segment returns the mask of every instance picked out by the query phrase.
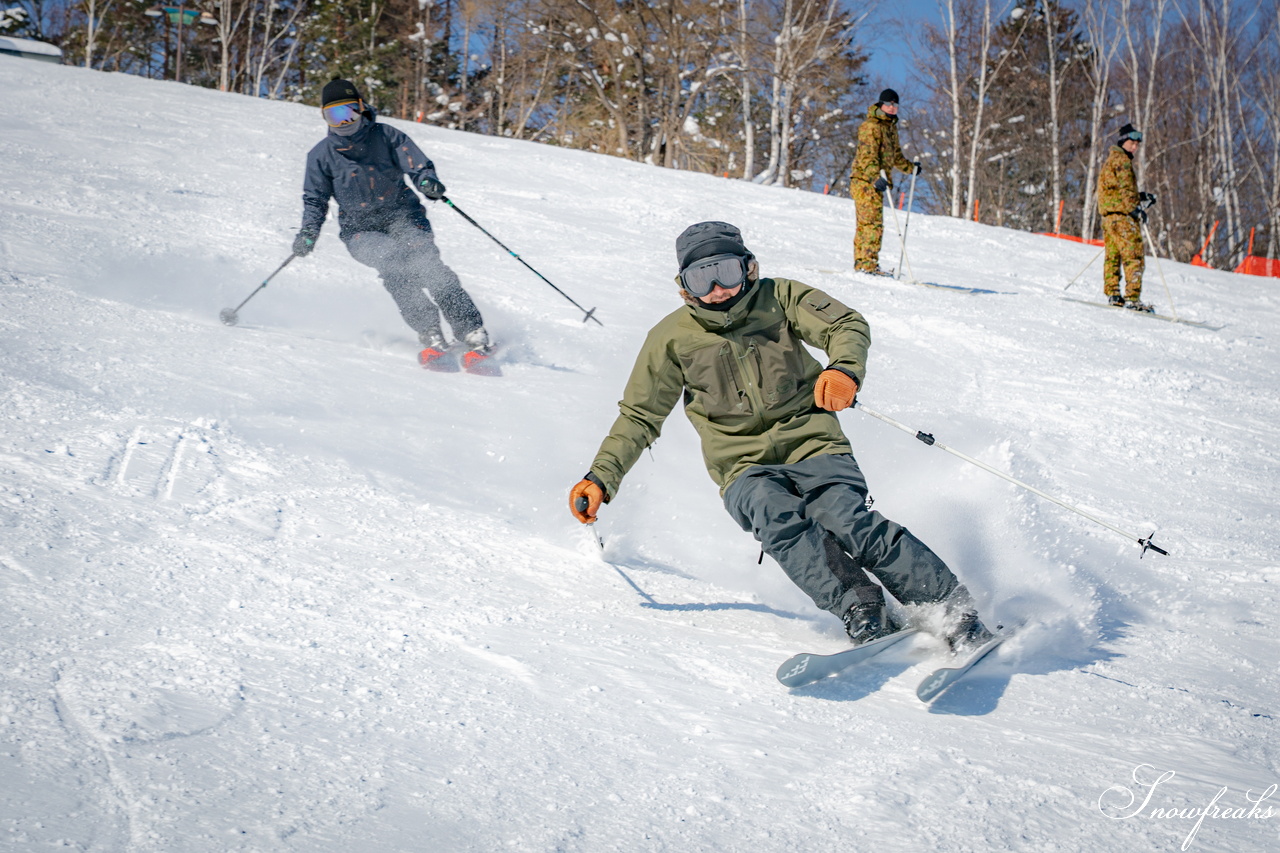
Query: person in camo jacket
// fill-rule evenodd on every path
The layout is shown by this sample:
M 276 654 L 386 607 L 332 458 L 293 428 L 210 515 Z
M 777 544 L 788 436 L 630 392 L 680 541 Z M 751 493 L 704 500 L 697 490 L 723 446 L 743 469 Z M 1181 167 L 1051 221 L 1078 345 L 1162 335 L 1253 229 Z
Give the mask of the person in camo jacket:
M 897 122 L 899 96 L 893 89 L 885 89 L 880 94 L 878 101 L 868 109 L 867 116 L 858 129 L 858 142 L 851 172 L 850 195 L 856 206 L 856 229 L 854 241 L 855 271 L 881 275 L 890 275 L 879 268 L 879 254 L 883 237 L 883 211 L 885 190 L 893 188 L 892 173 L 895 168 L 908 174 L 919 174 L 921 163 L 907 160 L 900 147 Z
M 1105 256 L 1103 268 L 1104 292 L 1110 304 L 1140 311 L 1152 311 L 1152 306 L 1141 302 L 1142 279 L 1145 265 L 1142 226 L 1147 220 L 1147 210 L 1155 201 L 1154 194 L 1138 191 L 1133 157 L 1142 141 L 1142 134 L 1129 123 L 1120 128 L 1118 141 L 1110 150 L 1099 175 L 1097 192 L 1104 236 Z M 1123 298 L 1121 294 L 1120 279 L 1123 266 L 1125 285 Z
M 909 531 L 867 507 L 868 488 L 835 413 L 851 407 L 866 372 L 869 332 L 865 317 L 820 290 L 789 279 L 760 278 L 758 264 L 734 225 L 710 220 L 689 226 L 676 241 L 679 293 L 685 303 L 651 329 L 630 375 L 616 420 L 585 477 L 570 490 L 569 509 L 581 523 L 593 523 L 601 506 L 616 496 L 624 476 L 659 435 L 664 422 L 679 400 L 700 437 L 705 464 L 732 518 L 761 542 L 763 548 L 819 607 L 841 619 L 852 642 L 859 644 L 898 630 L 885 610 L 883 590 L 866 575 L 871 572 L 901 603 L 943 605 L 943 636 L 955 647 L 990 639 L 967 590 L 939 557 Z M 825 351 L 829 366 L 822 368 L 804 345 Z

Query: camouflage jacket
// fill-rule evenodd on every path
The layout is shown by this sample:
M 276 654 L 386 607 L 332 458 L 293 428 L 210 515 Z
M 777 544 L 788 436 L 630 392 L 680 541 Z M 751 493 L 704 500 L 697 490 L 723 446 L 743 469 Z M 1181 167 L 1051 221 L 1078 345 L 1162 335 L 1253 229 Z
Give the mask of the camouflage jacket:
M 1129 214 L 1139 205 L 1139 199 L 1136 178 L 1131 155 L 1122 148 L 1117 145 L 1112 147 L 1099 175 L 1097 191 L 1099 212 L 1103 215 L 1114 214 Z
M 893 168 L 909 173 L 914 165 L 904 156 L 899 143 L 897 117 L 886 114 L 875 104 L 868 108 L 867 117 L 859 127 L 857 148 L 851 172 L 851 180 L 859 180 L 873 184 L 883 170 L 891 187 Z
M 839 366 L 862 382 L 870 339 L 864 316 L 815 288 L 788 279 L 761 279 L 743 300 L 724 313 L 686 304 L 663 319 L 650 332 L 638 356 L 619 405 L 620 412 L 589 470 L 600 480 L 609 498 L 615 496 L 622 480 L 645 449 L 655 441 L 677 401 L 683 399 L 685 413 L 700 436 L 705 466 L 722 493 L 741 472 L 754 465 L 789 464 L 823 454 L 852 452 L 834 413 L 816 408 L 813 397 L 814 384 L 823 367 L 805 350 L 804 343 L 826 352 L 832 366 Z

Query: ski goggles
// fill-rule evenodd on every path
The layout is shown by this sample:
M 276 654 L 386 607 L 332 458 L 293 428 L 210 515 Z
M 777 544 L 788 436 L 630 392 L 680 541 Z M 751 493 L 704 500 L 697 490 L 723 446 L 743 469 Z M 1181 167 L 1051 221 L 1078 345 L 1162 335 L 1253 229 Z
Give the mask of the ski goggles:
M 1124 138 L 1130 140 L 1141 142 L 1143 139 L 1143 135 L 1140 131 L 1134 130 L 1126 134 Z
M 359 118 L 362 108 L 361 102 L 357 100 L 331 104 L 322 108 L 322 114 L 330 127 L 337 127 L 348 124 Z
M 680 273 L 679 277 L 681 285 L 688 293 L 696 298 L 706 297 L 717 286 L 731 291 L 745 282 L 747 272 L 745 259 L 736 254 L 720 254 L 695 262 Z

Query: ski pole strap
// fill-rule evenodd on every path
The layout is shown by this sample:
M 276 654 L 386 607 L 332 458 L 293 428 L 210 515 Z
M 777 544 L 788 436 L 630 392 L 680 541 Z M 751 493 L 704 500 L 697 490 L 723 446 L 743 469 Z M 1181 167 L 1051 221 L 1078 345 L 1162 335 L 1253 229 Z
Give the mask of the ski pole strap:
M 914 434 L 917 439 L 928 445 L 937 447 L 951 454 L 1062 507 L 1139 544 L 1142 548 L 1141 557 L 1148 549 L 1167 556 L 1168 552 L 1152 543 L 1150 537 L 1140 538 L 1086 512 L 1052 495 L 1046 493 L 970 456 L 938 442 L 932 435 L 909 427 L 887 416 L 868 408 L 856 399 L 854 405 L 866 414 L 908 433 Z

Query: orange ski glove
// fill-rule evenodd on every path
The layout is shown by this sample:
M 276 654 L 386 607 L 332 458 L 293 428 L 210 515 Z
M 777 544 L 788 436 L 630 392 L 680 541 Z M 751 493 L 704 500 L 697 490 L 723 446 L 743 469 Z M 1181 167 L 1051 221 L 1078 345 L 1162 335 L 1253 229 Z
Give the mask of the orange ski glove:
M 858 383 L 846 373 L 836 368 L 828 368 L 821 373 L 816 382 L 814 390 L 814 400 L 816 405 L 823 409 L 834 412 L 843 410 L 853 405 L 858 389 Z
M 572 488 L 569 501 L 570 510 L 574 517 L 583 524 L 590 524 L 596 522 L 598 510 L 605 499 L 604 490 L 594 481 L 584 478 Z

